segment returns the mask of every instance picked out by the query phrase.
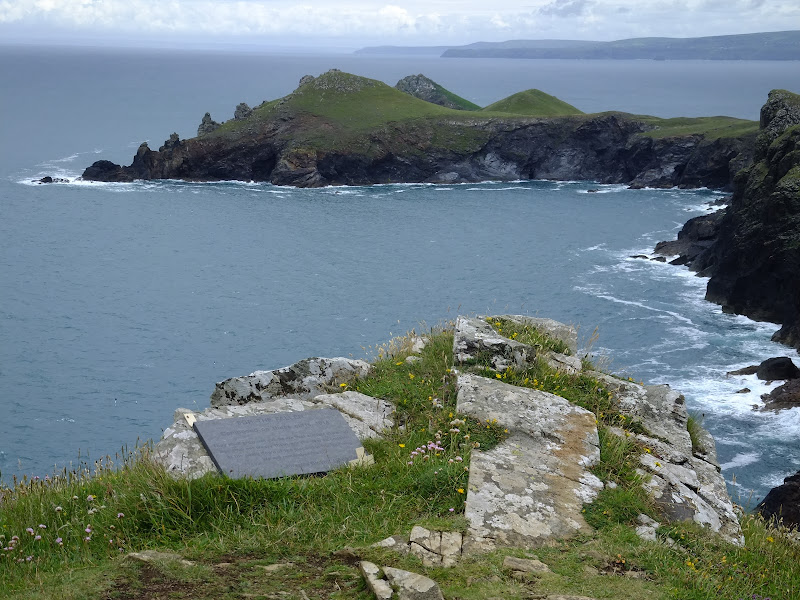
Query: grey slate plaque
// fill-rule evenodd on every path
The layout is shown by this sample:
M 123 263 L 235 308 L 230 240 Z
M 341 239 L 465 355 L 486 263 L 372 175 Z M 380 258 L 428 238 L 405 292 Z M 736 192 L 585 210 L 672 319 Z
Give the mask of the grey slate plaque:
M 285 476 L 321 473 L 334 469 L 358 458 L 356 449 L 361 447 L 361 443 L 338 410 L 331 409 L 315 409 L 304 411 L 198 421 L 194 423 L 194 428 L 213 461 L 223 474 L 233 478 L 249 477 L 275 478 Z

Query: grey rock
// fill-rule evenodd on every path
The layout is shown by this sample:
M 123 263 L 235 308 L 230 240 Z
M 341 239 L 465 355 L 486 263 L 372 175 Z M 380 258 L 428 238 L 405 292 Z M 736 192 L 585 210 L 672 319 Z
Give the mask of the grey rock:
M 234 112 L 234 120 L 243 120 L 249 117 L 252 113 L 252 108 L 248 105 L 243 102 L 237 105 Z
M 355 378 L 366 376 L 371 368 L 368 362 L 340 357 L 334 358 L 315 358 L 306 359 L 287 367 L 270 371 L 257 371 L 247 376 L 235 377 L 216 384 L 210 403 L 212 407 L 231 405 L 240 405 L 285 396 L 303 399 L 309 399 L 315 396 L 340 390 L 340 384 L 352 382 Z
M 503 561 L 503 568 L 518 572 L 541 574 L 550 572 L 549 567 L 544 563 L 536 559 L 526 559 L 510 556 L 506 556 Z
M 431 531 L 420 526 L 414 526 L 409 537 L 409 551 L 420 558 L 425 566 L 438 566 L 451 567 L 455 565 L 461 557 L 462 551 L 463 537 L 460 532 L 444 531 Z
M 444 600 L 441 592 L 436 582 L 429 578 L 422 575 L 399 569 L 384 566 L 383 570 L 389 582 L 396 591 L 396 596 L 397 600 Z
M 457 363 L 462 363 L 477 359 L 484 355 L 488 356 L 492 367 L 496 370 L 501 371 L 509 367 L 523 368 L 535 361 L 536 355 L 535 349 L 527 345 L 504 337 L 488 324 L 484 318 L 474 318 L 459 316 L 456 321 L 454 336 L 454 358 Z
M 359 568 L 369 588 L 375 596 L 377 600 L 390 600 L 393 595 L 393 590 L 387 581 L 382 578 L 382 573 L 379 567 L 373 563 L 366 561 L 359 562 Z
M 220 127 L 220 124 L 212 120 L 209 112 L 206 112 L 202 119 L 201 123 L 198 128 L 197 133 L 198 137 L 211 133 Z
M 340 411 L 353 432 L 361 439 L 375 437 L 384 429 L 393 427 L 393 423 L 389 416 L 394 410 L 390 403 L 354 392 L 345 392 L 337 395 L 321 395 L 308 400 L 286 397 L 276 397 L 269 400 L 238 405 L 214 407 L 198 412 L 180 408 L 175 411 L 174 424 L 165 430 L 160 441 L 155 445 L 152 456 L 156 462 L 163 465 L 173 476 L 200 477 L 207 473 L 216 472 L 216 468 L 195 431 L 184 418 L 188 415 L 198 420 L 222 419 L 325 408 L 335 408 Z
M 153 550 L 146 550 L 139 552 L 132 552 L 125 555 L 125 559 L 129 560 L 147 563 L 159 562 L 176 563 L 185 566 L 193 566 L 197 563 L 185 559 L 178 554 Z
M 559 397 L 545 392 L 512 386 L 504 383 L 472 375 L 459 375 L 457 385 L 458 389 L 457 410 L 482 420 L 495 420 L 510 431 L 509 438 L 487 452 L 474 451 L 471 460 L 466 512 L 470 525 L 464 544 L 464 552 L 480 552 L 503 546 L 536 547 L 553 538 L 564 538 L 591 530 L 581 514 L 582 505 L 593 500 L 604 484 L 588 470 L 599 461 L 599 443 L 594 414 Z
M 410 75 L 400 80 L 395 86 L 396 89 L 415 97 L 428 102 L 449 108 L 459 110 L 464 110 L 464 107 L 457 103 L 452 101 L 445 92 L 443 88 L 424 75 L 420 74 L 416 75 Z
M 553 352 L 548 352 L 545 358 L 548 365 L 552 368 L 560 372 L 565 373 L 570 375 L 580 373 L 582 369 L 582 363 L 580 359 L 574 356 L 568 356 L 564 354 Z
M 651 451 L 642 453 L 639 458 L 641 473 L 651 477 L 646 487 L 656 503 L 672 520 L 690 520 L 708 527 L 733 543 L 742 544 L 743 539 L 738 520 L 719 469 L 713 438 L 706 431 L 701 434 L 704 453 L 695 453 L 686 426 L 688 419 L 684 398 L 667 386 L 644 386 L 595 372 L 591 372 L 615 395 L 621 413 L 630 419 L 640 421 L 649 435 L 637 435 L 637 440 Z M 610 428 L 611 432 L 621 436 L 627 435 L 620 429 Z
M 299 81 L 298 87 L 301 87 L 305 85 L 313 82 L 315 78 L 311 75 L 304 75 Z

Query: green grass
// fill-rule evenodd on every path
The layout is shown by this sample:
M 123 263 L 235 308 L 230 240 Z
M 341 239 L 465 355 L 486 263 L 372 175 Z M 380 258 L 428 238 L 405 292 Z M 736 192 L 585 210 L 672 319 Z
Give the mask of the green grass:
M 577 108 L 555 97 L 537 89 L 531 89 L 516 93 L 506 98 L 489 105 L 482 109 L 483 112 L 503 113 L 539 117 L 549 117 L 585 114 Z
M 438 93 L 462 110 L 474 111 L 481 110 L 480 106 L 448 90 L 437 83 L 434 82 L 434 86 Z
M 554 392 L 595 412 L 600 432 L 601 460 L 593 472 L 603 480 L 616 483 L 585 508 L 586 520 L 596 528 L 595 533 L 534 550 L 553 571 L 536 580 L 517 580 L 501 566 L 504 555 L 531 556 L 525 549 L 509 549 L 469 558 L 453 569 L 424 568 L 414 556 L 402 556 L 368 544 L 393 534 L 408 533 L 414 524 L 463 531 L 468 527 L 463 512 L 469 458 L 475 446 L 490 447 L 507 435 L 494 424 L 473 422 L 456 413 L 451 330 L 433 329 L 427 347 L 411 362 L 409 340 L 398 339 L 378 349 L 372 373 L 347 387 L 395 401 L 395 427 L 381 439 L 364 442 L 376 460 L 373 467 L 337 470 L 321 477 L 297 477 L 274 480 L 235 480 L 211 474 L 193 481 L 174 479 L 148 459 L 149 447 L 137 449 L 115 466 L 102 462 L 44 480 L 26 480 L 0 490 L 0 598 L 122 598 L 127 600 L 151 598 L 316 598 L 369 600 L 369 595 L 351 557 L 332 553 L 350 545 L 362 559 L 428 574 L 439 583 L 447 599 L 530 598 L 530 593 L 583 595 L 602 600 L 685 600 L 752 599 L 752 595 L 786 599 L 800 597 L 800 546 L 789 541 L 787 530 L 771 527 L 753 516 L 742 519 L 747 545 L 739 549 L 691 524 L 664 524 L 658 535 L 674 540 L 674 546 L 640 540 L 630 527 L 639 513 L 659 515 L 642 490 L 636 469 L 637 441 L 609 433 L 609 425 L 637 430 L 616 412 L 613 398 L 597 381 L 585 376 L 562 376 L 542 366 L 527 372 L 492 372 L 477 364 L 468 368 L 503 381 Z M 170 561 L 143 565 L 123 558 L 129 552 L 148 548 L 176 552 L 197 564 L 188 568 Z
M 640 135 L 657 139 L 684 136 L 701 135 L 710 140 L 721 138 L 732 138 L 756 135 L 759 127 L 759 122 L 723 116 L 690 118 L 684 117 L 666 119 L 644 116 L 641 119 L 655 128 Z

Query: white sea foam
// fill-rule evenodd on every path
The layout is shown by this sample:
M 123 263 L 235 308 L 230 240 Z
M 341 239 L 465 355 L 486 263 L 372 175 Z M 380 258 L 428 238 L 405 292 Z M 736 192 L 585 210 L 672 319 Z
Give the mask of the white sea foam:
M 724 471 L 756 463 L 761 457 L 761 453 L 757 452 L 745 452 L 737 454 L 730 460 L 720 465 L 720 468 Z

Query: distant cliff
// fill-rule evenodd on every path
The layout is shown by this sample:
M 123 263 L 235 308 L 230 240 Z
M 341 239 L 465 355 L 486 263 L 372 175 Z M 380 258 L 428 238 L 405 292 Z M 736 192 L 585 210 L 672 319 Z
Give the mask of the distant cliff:
M 705 299 L 722 305 L 725 312 L 747 315 L 754 319 L 778 323 L 782 326 L 772 339 L 800 349 L 800 96 L 784 90 L 773 90 L 761 111 L 760 132 L 756 140 L 754 163 L 740 172 L 735 179 L 735 190 L 728 208 L 721 212 L 692 219 L 684 227 L 677 242 L 662 242 L 656 248 L 656 252 L 669 255 L 680 254 L 677 263 L 684 264 L 710 278 Z
M 733 118 L 663 119 L 618 113 L 585 114 L 551 96 L 535 90 L 478 111 L 454 110 L 419 99 L 377 81 L 333 70 L 316 77 L 305 76 L 293 94 L 257 107 L 247 114 L 218 125 L 206 114 L 197 138 L 182 141 L 174 135 L 156 152 L 143 143 L 129 167 L 98 160 L 82 174 L 85 180 L 114 181 L 173 178 L 195 181 L 233 180 L 262 181 L 302 187 L 345 184 L 356 185 L 396 182 L 428 182 L 443 183 L 527 179 L 581 179 L 655 187 L 730 187 L 735 172 L 750 161 L 756 123 Z

